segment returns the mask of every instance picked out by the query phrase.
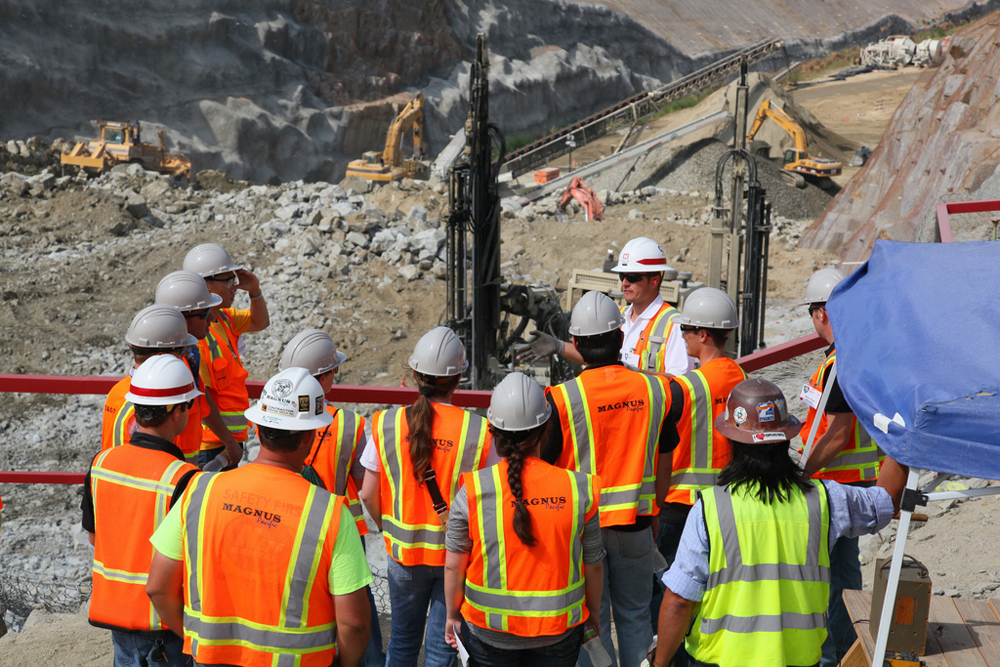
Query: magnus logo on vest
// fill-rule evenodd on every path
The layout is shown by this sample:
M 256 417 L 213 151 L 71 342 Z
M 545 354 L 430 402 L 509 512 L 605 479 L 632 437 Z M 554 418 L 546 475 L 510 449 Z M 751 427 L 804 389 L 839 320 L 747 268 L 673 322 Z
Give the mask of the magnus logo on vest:
M 435 448 L 444 452 L 449 452 L 454 446 L 454 441 L 450 440 L 438 439 L 432 439 L 433 444 Z
M 544 506 L 546 509 L 560 511 L 565 507 L 567 500 L 563 495 L 558 497 L 523 498 L 519 501 L 516 499 L 511 501 L 511 507 L 515 507 L 518 502 L 526 506 Z
M 238 504 L 230 503 L 223 503 L 221 508 L 225 511 L 240 513 L 248 517 L 256 518 L 258 523 L 270 527 L 274 527 L 281 522 L 281 514 L 266 512 L 262 510 L 249 507 L 244 507 Z
M 597 412 L 600 413 L 616 410 L 624 409 L 635 412 L 643 409 L 645 405 L 645 400 L 641 399 L 637 399 L 635 400 L 628 400 L 600 406 L 598 406 Z

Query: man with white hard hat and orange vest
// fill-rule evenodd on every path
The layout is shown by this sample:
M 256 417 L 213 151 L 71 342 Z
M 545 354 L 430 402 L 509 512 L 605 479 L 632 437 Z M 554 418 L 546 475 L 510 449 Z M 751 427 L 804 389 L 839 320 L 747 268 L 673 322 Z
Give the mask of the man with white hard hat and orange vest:
M 686 353 L 684 343 L 674 322 L 679 314 L 678 310 L 663 300 L 660 291 L 665 271 L 672 271 L 659 244 L 647 237 L 639 237 L 629 241 L 622 249 L 616 266 L 610 270 L 620 275 L 624 300 L 628 305 L 623 311 L 621 359 L 628 367 L 642 371 L 673 375 L 678 375 L 694 368 L 694 360 Z M 564 342 L 538 330 L 530 332 L 537 338 L 519 349 L 519 359 L 525 362 L 539 361 L 555 353 L 578 363 L 585 363 L 572 342 Z
M 196 339 L 188 333 L 185 317 L 173 306 L 165 304 L 154 304 L 137 313 L 126 332 L 125 339 L 133 355 L 133 365 L 126 376 L 116 383 L 107 396 L 103 410 L 101 447 L 102 451 L 129 443 L 130 435 L 136 431 L 133 404 L 125 398 L 130 390 L 131 378 L 138 368 L 147 360 L 158 355 L 169 354 L 181 359 L 186 348 L 197 343 Z
M 211 325 L 207 337 L 199 343 L 201 358 L 200 376 L 209 394 L 215 402 L 221 416 L 236 442 L 243 443 L 248 437 L 247 423 L 243 414 L 249 405 L 249 399 L 245 384 L 248 374 L 242 363 L 243 343 L 241 337 L 245 333 L 261 331 L 269 326 L 269 313 L 257 278 L 250 272 L 235 264 L 226 250 L 218 244 L 206 243 L 197 246 L 188 252 L 183 262 L 183 269 L 193 271 L 204 278 L 211 292 L 222 298 L 221 304 L 212 310 L 217 320 Z M 203 432 L 199 464 L 203 467 L 224 451 L 223 442 L 207 427 Z M 249 294 L 250 309 L 237 309 L 232 307 L 237 290 L 244 290 Z M 227 455 L 228 463 L 235 466 L 238 462 Z
M 317 431 L 332 423 L 320 385 L 305 369 L 290 367 L 265 383 L 259 403 L 246 411 L 246 418 L 257 426 L 262 448 L 254 461 L 236 470 L 198 475 L 151 538 L 155 551 L 146 590 L 158 614 L 184 638 L 184 649 L 199 664 L 256 666 L 292 664 L 308 667 L 329 667 L 338 656 L 340 666 L 358 666 L 368 640 L 369 609 L 364 587 L 373 581 L 352 518 L 343 499 L 305 480 L 300 473 Z
M 846 276 L 837 268 L 825 268 L 814 273 L 807 286 L 803 305 L 807 305 L 816 332 L 827 344 L 826 357 L 802 391 L 800 398 L 810 406 L 802 433 L 804 441 L 819 418 L 814 444 L 804 466 L 806 475 L 816 479 L 828 479 L 855 486 L 872 486 L 878 478 L 881 462 L 885 456 L 855 417 L 842 392 L 836 378 L 828 383 L 828 376 L 836 358 L 832 326 L 825 306 L 833 290 Z M 842 656 L 857 638 L 842 599 L 842 590 L 861 590 L 862 584 L 858 537 L 841 537 L 831 552 L 831 592 L 828 613 L 829 633 L 823 647 L 822 667 L 837 665 Z M 822 415 L 816 416 L 824 390 L 829 394 Z
M 200 393 L 185 362 L 171 355 L 160 355 L 147 360 L 135 371 L 127 397 L 133 408 L 138 428 L 127 443 L 98 453 L 85 480 L 82 523 L 94 547 L 93 585 L 88 617 L 92 625 L 112 630 L 115 666 L 156 664 L 179 667 L 191 664 L 190 657 L 183 654 L 183 641 L 171 630 L 179 630 L 156 612 L 144 591 L 153 551 L 148 539 L 163 520 L 173 501 L 199 471 L 193 464 L 185 463 L 181 450 L 172 442 L 185 428 L 191 411 Z
M 194 272 L 181 270 L 170 273 L 161 280 L 156 289 L 154 302 L 175 306 L 185 318 L 188 332 L 198 341 L 204 340 L 208 334 L 210 325 L 216 321 L 212 309 L 222 304 L 222 298 L 210 292 L 204 279 Z M 224 444 L 228 458 L 238 460 L 241 449 L 226 426 L 211 396 L 204 392 L 190 412 L 187 427 L 176 441 L 187 461 L 197 465 L 202 440 L 203 424 Z M 204 385 L 199 376 L 201 356 L 196 342 L 184 349 L 184 357 L 195 376 L 196 384 L 201 391 Z

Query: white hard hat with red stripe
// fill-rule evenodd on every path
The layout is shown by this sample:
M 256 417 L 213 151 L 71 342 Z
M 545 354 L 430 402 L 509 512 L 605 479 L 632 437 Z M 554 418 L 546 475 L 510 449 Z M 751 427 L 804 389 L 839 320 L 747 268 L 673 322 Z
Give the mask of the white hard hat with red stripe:
M 639 237 L 629 241 L 623 248 L 619 256 L 617 265 L 611 271 L 621 273 L 649 273 L 674 270 L 667 263 L 665 254 L 659 244 L 647 237 Z
M 187 364 L 173 355 L 163 354 L 152 357 L 141 364 L 132 377 L 129 392 L 125 395 L 125 399 L 137 405 L 149 406 L 166 405 L 174 405 L 188 401 L 202 394 L 196 387 L 193 376 Z

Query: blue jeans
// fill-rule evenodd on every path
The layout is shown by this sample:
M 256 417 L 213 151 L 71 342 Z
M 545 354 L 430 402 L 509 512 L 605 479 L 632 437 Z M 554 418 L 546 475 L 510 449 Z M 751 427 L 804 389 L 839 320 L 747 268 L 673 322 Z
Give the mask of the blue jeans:
M 830 597 L 827 612 L 827 623 L 828 635 L 822 646 L 822 655 L 819 667 L 832 667 L 838 664 L 840 659 L 851 647 L 857 636 L 846 610 L 842 596 L 842 590 L 862 590 L 862 578 L 859 555 L 859 538 L 840 537 L 835 543 L 830 555 L 830 574 L 831 578 Z
M 657 543 L 657 547 L 669 566 L 673 565 L 685 523 L 669 523 L 661 520 Z M 659 613 L 662 602 L 664 585 L 659 581 L 655 583 L 650 609 L 650 617 L 653 633 L 657 635 Z M 689 659 L 685 649 L 684 641 L 682 642 L 673 658 L 675 667 L 688 667 Z
M 444 566 L 428 566 L 424 565 L 404 566 L 390 557 L 388 561 L 388 579 L 391 608 L 391 632 L 387 650 L 386 667 L 416 667 L 422 641 L 424 648 L 424 666 L 429 667 L 453 667 L 457 662 L 457 652 L 445 642 L 444 637 L 447 612 L 444 594 Z
M 478 639 L 469 628 L 468 624 L 463 620 L 461 630 L 461 639 L 469 653 L 471 667 L 534 667 L 541 665 L 548 667 L 574 667 L 581 650 L 583 634 L 583 624 L 576 626 L 566 638 L 554 644 L 538 648 L 515 650 L 497 648 Z
M 601 533 L 607 554 L 604 560 L 604 585 L 601 602 L 601 641 L 611 658 L 613 665 L 624 667 L 638 667 L 644 659 L 652 637 L 649 618 L 649 606 L 652 593 L 652 576 L 655 546 L 651 531 L 647 529 L 634 532 L 625 532 L 603 527 Z M 611 624 L 613 612 L 618 642 L 618 655 L 616 656 L 611 635 Z M 579 660 L 580 667 L 591 667 L 590 655 L 581 650 Z
M 172 634 L 155 639 L 124 631 L 112 631 L 112 637 L 114 649 L 114 667 L 189 667 L 193 664 L 192 657 L 183 653 L 183 639 Z
M 370 608 L 370 635 L 369 642 L 360 664 L 360 667 L 384 667 L 386 660 L 386 656 L 383 650 L 383 641 L 378 614 L 371 586 L 365 586 Z M 363 537 L 361 541 L 363 549 L 366 553 L 365 541 Z

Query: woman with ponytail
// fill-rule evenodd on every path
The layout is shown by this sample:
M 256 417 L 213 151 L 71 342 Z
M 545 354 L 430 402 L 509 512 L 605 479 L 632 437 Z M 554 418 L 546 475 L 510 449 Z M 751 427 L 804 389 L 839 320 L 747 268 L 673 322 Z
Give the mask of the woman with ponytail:
M 495 388 L 487 415 L 495 450 L 504 460 L 492 467 L 462 475 L 462 484 L 452 503 L 446 540 L 445 593 L 447 604 L 446 642 L 456 648 L 460 639 L 476 665 L 543 665 L 547 667 L 574 667 L 579 656 L 585 625 L 599 634 L 604 555 L 598 515 L 599 483 L 596 477 L 548 465 L 538 457 L 543 442 L 547 442 L 547 427 L 551 409 L 539 385 L 521 373 L 511 373 Z
M 415 667 L 422 643 L 424 647 L 424 666 L 449 667 L 455 662 L 456 651 L 443 640 L 446 611 L 444 596 L 445 530 L 452 501 L 458 489 L 462 475 L 489 465 L 490 443 L 486 419 L 451 404 L 451 398 L 468 364 L 463 344 L 451 328 L 437 327 L 420 338 L 408 363 L 420 393 L 413 405 L 374 413 L 370 438 L 360 461 L 366 470 L 360 497 L 383 534 L 388 555 L 388 576 L 391 610 L 391 632 L 385 664 L 389 667 Z

